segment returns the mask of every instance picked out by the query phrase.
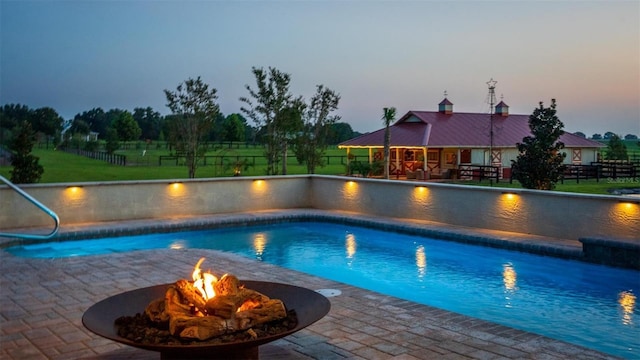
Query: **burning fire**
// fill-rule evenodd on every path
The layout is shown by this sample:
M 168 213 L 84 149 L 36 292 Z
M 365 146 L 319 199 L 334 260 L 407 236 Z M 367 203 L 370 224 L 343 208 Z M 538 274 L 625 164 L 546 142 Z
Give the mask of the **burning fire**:
M 287 310 L 281 300 L 271 298 L 254 290 L 245 288 L 235 275 L 225 274 L 219 279 L 210 272 L 203 272 L 200 267 L 204 261 L 204 257 L 199 259 L 192 273 L 193 282 L 184 279 L 180 279 L 168 287 L 163 298 L 159 298 L 151 302 L 145 310 L 145 314 L 152 322 L 163 323 L 169 322 L 169 331 L 171 335 L 191 339 L 206 340 L 224 334 L 250 329 L 255 326 L 287 317 Z
M 194 282 L 194 286 L 200 293 L 205 300 L 208 300 L 215 297 L 215 293 L 214 286 L 218 279 L 218 278 L 209 272 L 202 272 L 200 266 L 206 258 L 202 257 L 197 263 L 192 274 L 192 278 Z

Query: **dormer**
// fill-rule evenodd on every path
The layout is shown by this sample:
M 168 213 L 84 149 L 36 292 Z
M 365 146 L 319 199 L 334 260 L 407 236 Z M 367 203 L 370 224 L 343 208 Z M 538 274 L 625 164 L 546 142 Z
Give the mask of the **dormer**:
M 496 105 L 495 110 L 495 114 L 498 115 L 502 116 L 504 117 L 509 116 L 509 106 L 505 103 L 502 101 L 501 101 Z
M 439 112 L 445 114 L 452 114 L 453 110 L 453 103 L 451 103 L 445 96 L 445 99 L 439 103 Z

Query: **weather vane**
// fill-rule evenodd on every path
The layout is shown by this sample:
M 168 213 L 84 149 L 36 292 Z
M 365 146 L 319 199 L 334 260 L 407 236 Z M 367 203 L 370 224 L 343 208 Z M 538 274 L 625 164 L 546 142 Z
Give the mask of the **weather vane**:
M 448 96 L 447 91 L 447 90 L 444 90 L 444 97 L 447 98 L 447 94 Z

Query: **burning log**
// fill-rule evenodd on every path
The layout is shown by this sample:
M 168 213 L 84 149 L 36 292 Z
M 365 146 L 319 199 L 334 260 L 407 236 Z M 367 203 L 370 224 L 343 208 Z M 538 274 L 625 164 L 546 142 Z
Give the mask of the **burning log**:
M 287 311 L 282 301 L 277 299 L 271 299 L 265 295 L 253 290 L 244 288 L 236 277 L 232 275 L 224 275 L 221 279 L 211 283 L 197 282 L 201 280 L 199 266 L 203 259 L 201 259 L 196 266 L 194 273 L 194 282 L 181 279 L 167 289 L 164 299 L 159 299 L 150 303 L 145 310 L 145 314 L 153 321 L 159 323 L 169 323 L 169 330 L 171 335 L 201 340 L 205 340 L 225 334 L 248 329 L 257 325 L 287 317 Z M 206 300 L 205 295 L 212 296 Z M 210 288 L 203 290 L 206 285 Z

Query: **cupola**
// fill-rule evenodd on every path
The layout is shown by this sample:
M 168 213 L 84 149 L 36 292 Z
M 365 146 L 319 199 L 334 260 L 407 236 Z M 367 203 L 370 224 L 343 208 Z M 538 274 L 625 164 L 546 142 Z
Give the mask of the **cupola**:
M 453 110 L 453 103 L 451 103 L 445 96 L 445 99 L 439 103 L 439 112 L 441 113 L 448 114 L 452 114 Z
M 496 105 L 495 109 L 495 113 L 496 115 L 505 116 L 503 117 L 509 116 L 509 106 L 505 103 L 502 101 L 501 101 Z

